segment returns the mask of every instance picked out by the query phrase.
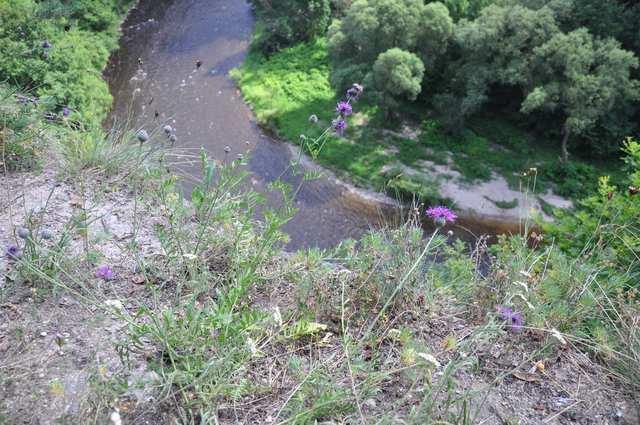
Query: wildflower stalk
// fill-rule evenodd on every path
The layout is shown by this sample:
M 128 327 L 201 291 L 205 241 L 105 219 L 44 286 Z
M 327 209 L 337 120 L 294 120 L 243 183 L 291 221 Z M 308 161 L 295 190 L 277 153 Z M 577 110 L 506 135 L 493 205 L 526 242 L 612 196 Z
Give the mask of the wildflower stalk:
M 374 327 L 390 306 L 399 292 L 403 289 L 406 283 L 419 265 L 429 250 L 434 239 L 438 232 L 439 228 L 436 228 L 421 253 L 408 272 L 404 276 L 400 283 L 396 287 L 381 309 L 376 317 L 368 327 L 364 336 L 365 338 L 370 334 Z

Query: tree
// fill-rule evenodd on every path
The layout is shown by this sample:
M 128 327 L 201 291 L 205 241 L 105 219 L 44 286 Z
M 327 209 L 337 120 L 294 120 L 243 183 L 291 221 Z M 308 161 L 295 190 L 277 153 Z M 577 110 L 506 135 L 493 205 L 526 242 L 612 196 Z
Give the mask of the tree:
M 448 9 L 452 18 L 457 21 L 464 18 L 467 19 L 475 19 L 480 13 L 483 8 L 496 2 L 496 0 L 443 0 L 444 4 Z
M 424 63 L 432 64 L 445 53 L 450 39 L 453 35 L 454 27 L 453 21 L 446 6 L 440 2 L 428 3 L 422 10 L 420 18 L 420 24 L 417 32 L 416 49 L 420 54 Z
M 543 45 L 534 49 L 532 68 L 535 78 L 534 87 L 528 94 L 521 106 L 521 112 L 528 113 L 538 110 L 545 110 L 555 112 L 563 116 L 562 138 L 561 147 L 563 161 L 568 159 L 568 142 L 572 134 L 578 135 L 584 133 L 595 126 L 597 122 L 611 112 L 618 103 L 627 99 L 638 99 L 639 90 L 638 82 L 631 79 L 631 72 L 638 67 L 638 60 L 631 52 L 621 49 L 619 43 L 611 38 L 603 40 L 594 38 L 587 29 L 583 28 L 567 34 L 559 33 Z
M 547 8 L 533 10 L 517 5 L 502 7 L 493 5 L 483 9 L 480 17 L 473 21 L 463 21 L 457 26 L 455 39 L 461 51 L 461 60 L 450 66 L 452 78 L 465 86 L 460 112 L 464 115 L 470 115 L 478 111 L 489 99 L 491 87 L 495 85 L 513 88 L 515 98 L 521 90 L 527 91 L 531 87 L 533 76 L 531 65 L 534 49 L 544 44 L 560 31 L 551 10 Z
M 329 49 L 332 61 L 332 82 L 340 91 L 358 79 L 362 81 L 380 54 L 394 48 L 416 53 L 424 46 L 424 50 L 421 54 L 431 54 L 430 59 L 435 59 L 433 55 L 443 52 L 452 33 L 453 24 L 446 8 L 440 3 L 425 5 L 423 0 L 355 0 L 342 19 L 334 21 L 329 30 Z
M 311 40 L 315 37 L 322 36 L 327 28 L 331 15 L 330 0 L 250 0 L 259 16 L 263 26 L 258 33 L 259 37 L 257 44 L 260 50 L 266 53 L 271 53 L 299 42 Z
M 392 48 L 387 51 L 380 54 L 373 66 L 372 80 L 374 88 L 381 98 L 381 105 L 388 117 L 393 108 L 397 106 L 400 100 L 405 100 L 414 101 L 421 91 L 421 85 L 424 74 L 424 66 L 419 57 L 412 53 L 396 48 Z

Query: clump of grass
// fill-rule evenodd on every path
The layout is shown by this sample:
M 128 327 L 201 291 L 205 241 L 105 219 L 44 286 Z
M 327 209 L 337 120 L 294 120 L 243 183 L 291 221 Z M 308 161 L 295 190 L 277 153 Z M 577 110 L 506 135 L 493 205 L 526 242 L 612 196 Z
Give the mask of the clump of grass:
M 63 158 L 66 164 L 65 171 L 68 175 L 76 176 L 88 172 L 95 172 L 107 176 L 119 176 L 140 175 L 146 173 L 153 169 L 155 164 L 162 160 L 163 155 L 167 153 L 170 143 L 159 127 L 155 129 L 149 136 L 145 129 L 130 130 L 126 125 L 114 127 L 106 133 L 100 128 L 92 128 L 82 131 L 68 126 L 61 137 L 59 144 Z M 144 141 L 140 140 L 139 133 L 148 136 Z

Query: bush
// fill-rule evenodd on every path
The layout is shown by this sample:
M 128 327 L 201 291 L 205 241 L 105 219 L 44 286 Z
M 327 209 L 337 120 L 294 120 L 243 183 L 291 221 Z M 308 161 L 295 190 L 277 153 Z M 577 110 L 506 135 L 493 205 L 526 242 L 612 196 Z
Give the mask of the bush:
M 414 101 L 421 90 L 421 85 L 424 74 L 424 66 L 419 57 L 412 53 L 396 48 L 392 48 L 385 52 L 380 54 L 373 66 L 373 83 L 381 99 L 381 105 L 388 115 L 392 108 L 397 108 L 401 99 Z
M 609 177 L 600 177 L 597 192 L 581 201 L 576 211 L 566 212 L 558 212 L 558 223 L 544 225 L 545 231 L 555 238 L 557 244 L 570 255 L 579 256 L 586 253 L 603 261 L 610 267 L 610 273 L 626 273 L 636 287 L 640 273 L 640 229 L 638 225 L 640 221 L 640 143 L 629 138 L 624 145 L 626 156 L 625 161 L 629 169 L 627 188 L 620 189 L 612 185 Z

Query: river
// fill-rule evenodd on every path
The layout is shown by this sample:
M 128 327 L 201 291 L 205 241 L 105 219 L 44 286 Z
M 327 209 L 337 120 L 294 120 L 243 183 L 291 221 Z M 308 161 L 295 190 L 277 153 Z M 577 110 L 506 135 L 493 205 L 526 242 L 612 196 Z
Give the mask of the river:
M 244 102 L 235 84 L 228 76 L 228 71 L 241 64 L 247 53 L 254 22 L 249 4 L 240 0 L 142 0 L 125 21 L 119 49 L 112 55 L 106 74 L 114 100 L 111 118 L 122 122 L 133 116 L 133 127 L 157 128 L 167 122 L 175 129 L 177 138 L 176 147 L 186 152 L 195 153 L 203 146 L 214 159 L 233 160 L 238 154 L 247 155 L 251 184 L 255 190 L 266 194 L 272 204 L 278 203 L 266 186 L 284 173 L 283 180 L 297 188 L 300 178 L 287 170 L 294 154 L 289 144 L 269 137 L 257 125 L 252 111 Z M 291 236 L 287 249 L 310 247 L 329 247 L 347 238 L 359 238 L 364 232 L 385 222 L 389 216 L 389 200 L 381 195 L 356 190 L 326 172 L 320 179 L 304 183 L 295 200 L 298 213 L 283 229 Z M 185 173 L 197 173 L 193 167 L 182 168 Z M 195 67 L 197 61 L 203 62 L 200 68 Z M 230 153 L 224 152 L 228 145 Z

